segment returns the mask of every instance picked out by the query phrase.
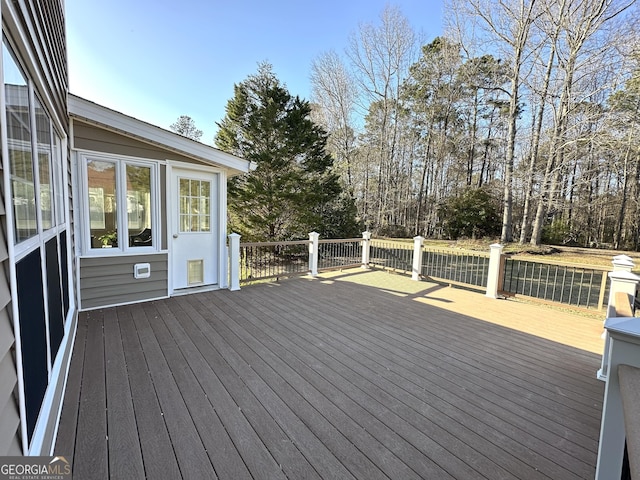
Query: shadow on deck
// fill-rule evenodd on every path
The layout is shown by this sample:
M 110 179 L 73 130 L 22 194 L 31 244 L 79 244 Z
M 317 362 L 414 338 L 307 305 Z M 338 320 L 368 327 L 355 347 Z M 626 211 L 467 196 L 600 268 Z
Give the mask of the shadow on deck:
M 602 322 L 546 308 L 490 299 L 473 292 L 457 290 L 382 272 L 354 270 L 243 288 L 240 292 L 215 291 L 81 314 L 55 452 L 72 459 L 75 479 L 107 478 L 342 479 L 590 479 L 594 477 L 603 387 L 594 377 L 601 358 L 597 351 Z

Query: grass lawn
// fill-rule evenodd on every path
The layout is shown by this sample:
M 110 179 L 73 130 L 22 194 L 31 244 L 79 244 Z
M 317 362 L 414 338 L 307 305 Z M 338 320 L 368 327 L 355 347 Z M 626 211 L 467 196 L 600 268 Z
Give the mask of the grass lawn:
M 511 254 L 519 258 L 552 263 L 568 263 L 592 266 L 611 267 L 612 258 L 617 255 L 624 254 L 632 258 L 638 270 L 640 267 L 640 252 L 635 252 L 574 247 L 543 245 L 539 247 L 535 247 L 528 244 L 511 243 L 504 246 L 504 253 Z M 466 239 L 454 241 L 448 240 L 438 240 L 426 239 L 424 245 L 429 248 L 435 248 L 489 252 L 491 243 L 499 243 L 497 239 L 470 240 Z M 394 239 L 400 242 L 412 242 L 412 239 Z

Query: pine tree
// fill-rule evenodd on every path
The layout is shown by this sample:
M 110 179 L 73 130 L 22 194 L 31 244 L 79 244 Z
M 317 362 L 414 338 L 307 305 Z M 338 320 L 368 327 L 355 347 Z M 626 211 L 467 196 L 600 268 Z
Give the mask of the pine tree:
M 225 118 L 218 124 L 219 129 L 215 141 L 218 148 L 252 161 L 258 166 L 254 171 L 229 179 L 229 227 L 248 240 L 269 241 L 303 238 L 313 229 L 324 236 L 337 234 L 334 221 L 350 209 L 348 202 L 344 202 L 337 176 L 332 170 L 333 160 L 326 150 L 327 133 L 310 120 L 311 108 L 307 101 L 292 96 L 276 77 L 269 63 L 261 63 L 256 73 L 234 87 L 234 97 L 227 102 Z M 352 217 L 349 221 L 340 221 L 348 227 L 356 223 Z

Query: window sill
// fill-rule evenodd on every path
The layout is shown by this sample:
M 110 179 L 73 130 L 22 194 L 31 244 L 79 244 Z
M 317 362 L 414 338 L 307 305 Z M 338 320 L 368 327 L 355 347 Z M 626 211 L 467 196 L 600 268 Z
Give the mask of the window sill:
M 168 254 L 168 250 L 160 250 L 150 247 L 141 247 L 133 249 L 128 249 L 124 251 L 117 248 L 110 248 L 92 249 L 79 256 L 79 258 L 111 257 L 114 256 L 128 256 L 162 254 Z

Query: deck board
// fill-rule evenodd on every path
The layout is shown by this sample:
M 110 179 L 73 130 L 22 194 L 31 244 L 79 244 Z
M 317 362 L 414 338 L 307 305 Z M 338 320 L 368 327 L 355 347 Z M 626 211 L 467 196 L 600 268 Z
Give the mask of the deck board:
M 169 323 L 172 317 L 171 313 L 163 309 L 157 309 L 155 305 L 149 303 L 142 305 L 148 318 L 152 319 L 151 325 L 165 353 L 169 367 L 180 391 L 185 399 L 191 416 L 208 455 L 217 477 L 223 479 L 247 479 L 251 477 L 246 467 L 205 392 L 199 382 L 187 359 L 179 348 L 179 339 L 172 336 L 165 323 L 164 315 L 169 315 Z M 169 348 L 173 341 L 176 348 Z M 161 319 L 164 321 L 152 321 Z
M 598 343 L 586 333 L 597 328 L 576 315 L 544 309 L 540 336 L 534 333 L 540 310 L 506 301 L 487 302 L 479 293 L 447 290 L 426 282 L 414 282 L 400 275 L 354 271 L 245 287 L 240 292 L 214 291 L 81 314 L 56 448 L 74 449 L 74 478 L 136 478 L 221 478 L 468 479 L 590 479 L 594 475 L 603 387 L 595 378 L 600 356 L 590 351 Z M 483 307 L 505 317 L 498 322 L 485 318 Z
M 171 439 L 166 426 L 164 416 L 157 397 L 155 387 L 149 374 L 149 369 L 138 336 L 136 325 L 130 309 L 122 308 L 117 311 L 125 355 L 140 444 L 144 463 L 146 477 L 163 479 L 180 478 L 180 474 Z
M 401 361 L 407 354 L 401 349 L 386 352 L 379 350 L 375 351 L 376 345 L 373 343 L 369 344 L 360 342 L 357 349 L 364 357 L 363 362 L 375 362 L 380 356 L 390 360 L 372 367 L 378 371 L 378 376 L 382 372 L 389 372 L 393 375 L 409 372 L 420 367 L 415 364 L 411 364 Z M 428 392 L 434 392 L 438 395 L 455 404 L 457 400 L 454 392 L 459 390 L 446 379 L 441 377 L 442 373 L 436 367 L 433 372 L 438 375 L 418 379 L 416 393 L 424 395 Z M 523 435 L 527 436 L 528 432 L 515 429 L 510 424 L 502 422 L 503 429 L 509 433 L 509 437 L 502 447 L 508 450 L 517 447 L 517 443 Z M 536 478 L 537 474 L 535 470 L 541 462 L 546 460 L 535 457 L 530 460 L 530 470 L 528 478 Z M 344 338 L 354 339 L 353 331 L 336 331 L 334 337 L 338 343 Z M 469 395 L 469 402 L 461 404 L 461 411 L 468 411 L 474 407 L 471 403 L 473 395 Z M 519 456 L 526 458 L 530 453 L 528 449 L 523 448 L 514 452 Z M 486 416 L 486 411 L 476 408 L 475 413 L 479 420 Z M 344 359 L 346 364 L 352 366 L 354 362 L 355 356 L 351 354 Z M 573 478 L 565 471 L 558 472 L 557 478 Z M 340 350 L 332 352 L 328 355 L 323 355 L 328 358 L 333 358 Z M 503 414 L 501 405 L 497 405 L 495 409 L 498 414 Z M 471 387 L 465 385 L 462 393 L 473 391 Z M 344 316 L 340 324 L 343 328 L 348 323 Z M 476 464 L 478 455 L 469 454 Z M 486 478 L 495 478 L 496 472 L 488 474 Z M 472 425 L 472 429 L 479 429 L 480 427 L 477 423 Z M 443 436 L 434 434 L 434 438 L 441 440 Z M 515 470 L 519 472 L 524 471 L 521 465 Z M 416 418 L 409 414 L 409 418 L 415 423 Z M 325 342 L 329 342 L 329 337 L 321 337 Z M 367 336 L 367 332 L 361 331 L 360 336 Z M 429 405 L 437 404 L 435 397 Z M 445 427 L 450 429 L 451 425 L 448 422 Z M 442 463 L 444 455 L 438 457 Z M 406 381 L 400 384 L 406 388 Z M 468 476 L 459 476 L 456 478 L 468 478 Z M 345 350 L 344 342 L 340 349 Z M 437 412 L 436 416 L 446 412 Z M 356 345 L 350 341 L 351 347 Z M 475 442 L 475 445 L 480 445 L 480 442 Z M 318 336 L 317 332 L 311 336 Z M 446 403 L 442 408 L 446 409 Z M 531 442 L 536 441 L 532 437 Z M 399 362 L 399 366 L 394 364 Z M 287 337 L 286 333 L 283 337 Z
M 246 416 L 240 406 L 225 387 L 221 380 L 222 372 L 229 367 L 211 345 L 204 339 L 199 331 L 193 329 L 191 323 L 184 320 L 188 315 L 172 302 L 171 306 L 174 313 L 173 318 L 180 318 L 181 322 L 171 321 L 167 322 L 167 326 L 172 334 L 177 340 L 181 349 L 198 379 L 204 391 L 214 406 L 219 417 L 251 474 L 255 478 L 262 476 L 269 478 L 286 478 L 280 467 L 262 441 L 255 427 Z M 154 302 L 154 307 L 167 312 L 170 317 L 172 314 L 165 302 Z
M 292 371 L 305 371 L 305 375 L 310 375 L 314 372 L 304 364 L 313 363 L 316 371 L 321 371 L 325 380 L 331 384 L 330 389 L 337 387 L 343 392 L 350 392 L 352 400 L 379 418 L 406 443 L 395 447 L 405 457 L 412 453 L 418 458 L 425 456 L 418 449 L 431 450 L 431 456 L 440 456 L 442 465 L 428 465 L 433 470 L 428 473 L 425 464 L 416 464 L 414 470 L 421 475 L 430 474 L 442 479 L 449 472 L 462 478 L 475 476 L 475 472 L 471 470 L 460 462 L 457 455 L 446 455 L 441 446 L 405 420 L 395 413 L 400 406 L 394 398 L 386 397 L 380 400 L 378 386 L 374 383 L 358 383 L 361 377 L 354 375 L 350 375 L 350 369 L 331 368 L 333 355 L 327 357 L 326 355 L 312 356 L 314 352 L 311 343 L 313 337 L 305 339 L 310 343 L 306 344 L 304 349 L 298 347 L 293 343 L 283 343 L 279 345 L 273 341 L 266 343 L 265 350 L 273 353 L 276 358 L 280 357 L 285 358 L 294 365 Z M 295 326 L 292 330 L 277 332 L 271 335 L 283 340 L 291 338 L 295 333 Z M 250 338 L 260 338 L 261 343 L 266 341 L 265 336 L 258 333 L 266 330 L 262 327 L 255 330 Z M 432 432 L 436 438 L 445 432 Z M 278 364 L 276 368 L 281 371 L 284 367 Z M 248 318 L 247 314 L 243 312 L 243 318 Z M 415 452 L 411 452 L 409 448 L 416 448 Z M 260 320 L 266 321 L 264 314 Z M 325 363 L 320 370 L 320 362 Z M 393 404 L 393 408 L 385 407 Z M 352 389 L 356 385 L 359 389 Z
M 490 460 L 493 456 L 501 459 L 500 463 L 513 464 L 514 468 L 522 471 L 523 465 L 514 457 L 510 457 L 498 448 L 486 448 L 487 444 L 477 435 L 478 424 L 474 424 L 469 428 L 451 423 L 451 419 L 423 400 L 426 392 L 424 388 L 398 381 L 396 374 L 383 365 L 372 362 L 366 357 L 353 350 L 345 354 L 339 343 L 317 331 L 307 330 L 296 325 L 295 320 L 288 325 L 289 330 L 275 327 L 273 338 L 280 343 L 291 341 L 296 346 L 293 350 L 300 352 L 309 351 L 314 357 L 314 362 L 323 362 L 329 368 L 338 373 L 348 381 L 366 391 L 383 404 L 393 405 L 393 409 L 405 418 L 410 418 L 412 423 L 424 432 L 428 432 L 453 454 L 459 458 L 475 456 L 474 468 L 485 472 L 486 478 L 502 478 L 499 465 Z M 486 455 L 481 457 L 468 445 L 474 445 Z M 452 436 L 443 426 L 456 432 L 457 437 Z M 466 443 L 456 442 L 454 438 L 464 438 Z
M 204 309 L 214 312 L 222 322 L 228 322 L 225 334 L 229 339 L 232 331 L 252 344 L 253 352 L 243 349 L 244 354 L 252 368 L 268 381 L 293 410 L 298 411 L 327 447 L 332 448 L 332 454 L 344 461 L 348 460 L 349 465 L 360 478 L 379 478 L 381 473 L 359 450 L 353 446 L 349 437 L 345 437 L 335 425 L 351 424 L 348 429 L 351 433 L 355 430 L 361 431 L 361 427 L 354 423 L 353 419 L 329 404 L 320 391 L 298 373 L 301 369 L 292 368 L 278 358 L 283 353 L 274 351 L 251 341 L 250 333 L 241 331 L 237 326 L 232 326 L 230 319 L 211 302 L 203 303 Z M 376 452 L 383 455 L 382 459 L 390 472 L 410 478 L 415 475 L 399 462 L 395 461 L 398 470 L 392 470 L 394 463 L 386 449 L 380 449 Z M 349 478 L 344 472 L 340 478 Z M 361 443 L 368 446 L 367 441 Z
M 144 469 L 132 398 L 118 318 L 115 310 L 107 310 L 104 314 L 104 349 L 109 352 L 106 368 L 106 379 L 108 438 L 109 475 L 111 479 L 121 479 L 140 478 L 144 476 Z
M 185 322 L 194 321 L 194 327 L 201 329 L 200 334 L 201 338 L 209 342 L 210 352 L 218 356 L 217 364 L 225 363 L 226 367 L 217 372 L 226 389 L 232 396 L 244 414 L 250 421 L 266 445 L 271 446 L 270 451 L 285 473 L 293 478 L 320 478 L 317 472 L 300 450 L 293 438 L 289 437 L 273 415 L 278 416 L 278 407 L 271 404 L 273 398 L 267 389 L 261 392 L 254 384 L 255 378 L 252 374 L 251 366 L 247 364 L 241 365 L 232 347 L 228 346 L 217 330 L 209 329 L 207 320 L 192 307 L 191 302 L 186 302 L 182 299 L 177 299 L 186 314 Z
M 87 321 L 79 321 L 77 325 L 72 355 L 65 390 L 65 396 L 63 400 L 63 406 L 56 439 L 56 453 L 68 459 L 74 458 L 80 394 L 82 385 L 82 380 L 84 364 L 84 356 L 87 326 Z M 82 320 L 87 320 L 84 316 Z
M 180 369 L 172 371 L 167 362 L 167 356 L 172 355 L 173 344 L 161 346 L 158 338 L 152 330 L 143 308 L 139 303 L 129 307 L 138 327 L 138 335 L 155 389 L 166 426 L 172 441 L 173 448 L 181 474 L 183 478 L 206 478 L 211 475 L 212 467 L 194 423 L 174 377 L 183 374 Z
M 99 313 L 94 315 L 87 322 L 86 342 L 84 353 L 84 370 L 82 380 L 82 394 L 78 411 L 77 428 L 77 438 L 82 439 L 76 442 L 73 463 L 75 467 L 74 472 L 77 478 L 94 479 L 106 478 L 108 474 L 108 456 L 105 373 L 103 326 L 103 316 Z M 79 459 L 91 458 L 91 463 Z

